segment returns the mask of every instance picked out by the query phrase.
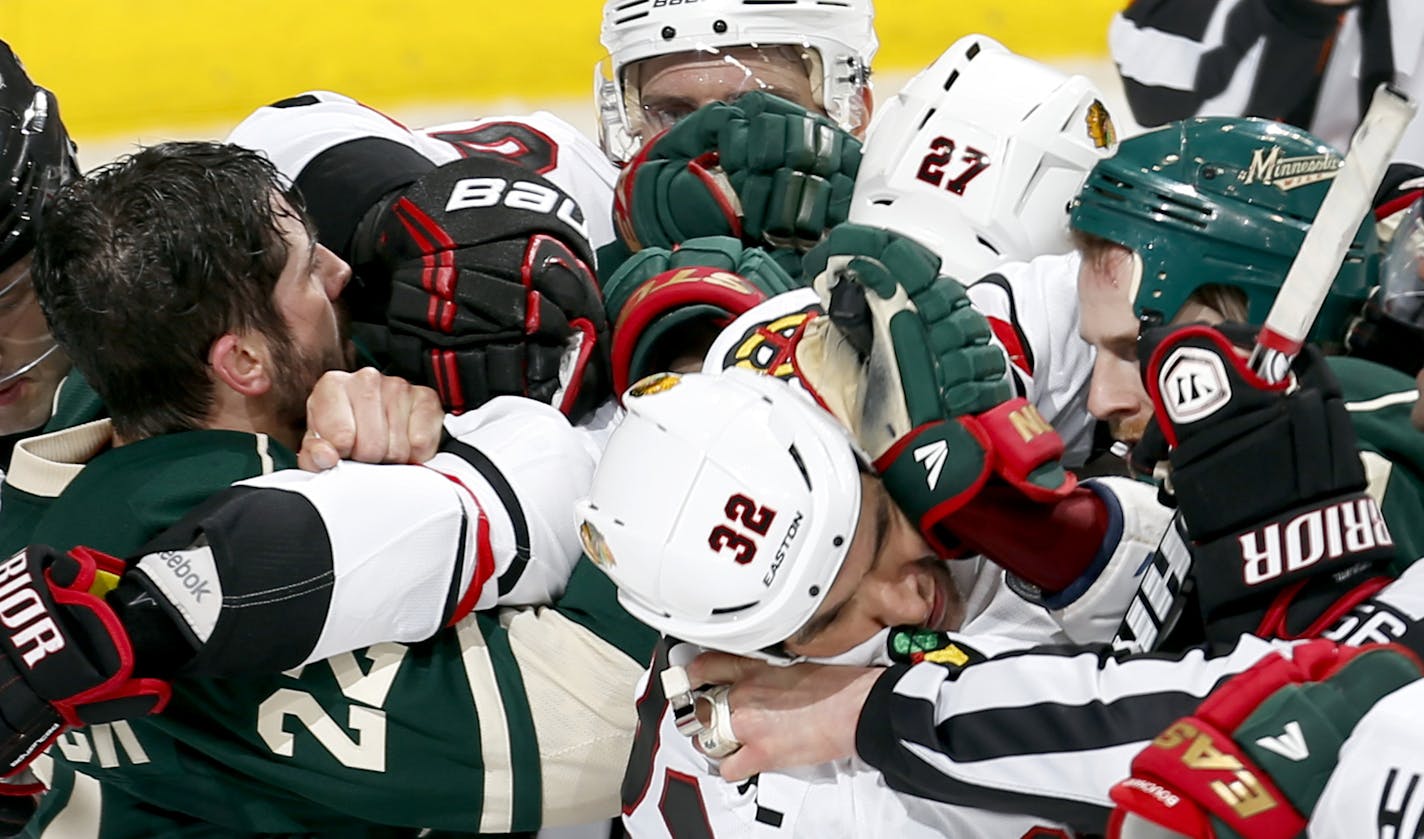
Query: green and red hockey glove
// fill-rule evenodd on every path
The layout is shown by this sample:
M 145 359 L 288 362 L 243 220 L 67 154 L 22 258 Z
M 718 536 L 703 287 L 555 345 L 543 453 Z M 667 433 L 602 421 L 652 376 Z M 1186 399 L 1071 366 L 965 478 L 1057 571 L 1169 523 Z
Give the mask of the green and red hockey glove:
M 386 272 L 390 294 L 385 306 L 392 372 L 435 389 L 450 412 L 469 410 L 498 395 L 521 395 L 549 403 L 577 420 L 609 396 L 608 327 L 581 212 L 573 198 L 545 178 L 502 158 L 481 155 L 441 165 L 392 198 L 374 225 L 358 230 L 358 250 L 375 254 L 362 268 L 367 274 Z
M 670 248 L 689 239 L 715 235 L 733 236 L 753 245 L 804 250 L 818 242 L 826 230 L 846 218 L 862 151 L 860 141 L 828 119 L 768 93 L 754 91 L 730 103 L 709 103 L 647 143 L 622 172 L 615 192 L 614 217 L 618 233 L 632 252 L 647 247 Z
M 820 401 L 848 426 L 883 478 L 888 492 L 935 549 L 949 556 L 963 547 L 944 526 L 992 483 L 1006 487 L 1017 497 L 1048 505 L 1070 497 L 1077 481 L 1061 467 L 1062 440 L 1022 398 L 1013 398 L 1003 352 L 990 342 L 990 327 L 955 280 L 939 274 L 939 258 L 913 240 L 878 228 L 843 223 L 806 257 L 806 275 L 813 276 L 828 317 L 812 320 L 794 355 L 803 380 Z M 989 555 L 1035 585 L 1047 582 L 1031 564 L 1016 569 L 1017 557 Z
M 42 546 L 32 546 L 0 564 L 0 668 L 0 774 L 8 777 L 21 771 L 67 728 L 160 712 L 167 702 L 171 691 L 166 680 L 134 677 L 135 654 L 128 633 L 104 597 L 124 570 L 120 561 L 79 547 L 66 555 Z M 8 794 L 25 790 L 17 785 L 3 790 Z
M 770 297 L 800 287 L 764 250 L 744 246 L 739 240 L 721 235 L 689 240 L 676 249 L 648 248 L 640 251 L 621 266 L 605 285 L 608 319 L 613 322 L 612 365 L 615 393 L 621 395 L 631 384 L 652 373 L 666 371 L 679 358 L 695 357 L 698 364 L 718 332 L 739 315 Z
M 1414 654 L 1399 646 L 1344 647 L 1320 639 L 1295 648 L 1288 659 L 1273 653 L 1220 687 L 1193 714 L 1172 724 L 1132 761 L 1132 776 L 1111 788 L 1116 808 L 1109 821 L 1109 836 L 1118 839 L 1157 839 L 1170 834 L 1196 839 L 1270 839 L 1301 836 L 1336 762 L 1340 749 L 1359 721 L 1380 699 L 1421 676 L 1421 663 Z
M 1378 588 L 1396 552 L 1377 502 L 1368 495 L 1356 440 L 1338 385 L 1317 348 L 1307 345 L 1293 363 L 1293 378 L 1270 385 L 1252 372 L 1231 339 L 1218 328 L 1191 326 L 1148 329 L 1143 335 L 1144 382 L 1154 405 L 1153 425 L 1133 453 L 1134 466 L 1148 472 L 1161 460 L 1170 462 L 1170 487 L 1193 545 L 1192 579 L 1208 639 L 1228 639 L 1247 633 L 1271 637 L 1313 637 Z

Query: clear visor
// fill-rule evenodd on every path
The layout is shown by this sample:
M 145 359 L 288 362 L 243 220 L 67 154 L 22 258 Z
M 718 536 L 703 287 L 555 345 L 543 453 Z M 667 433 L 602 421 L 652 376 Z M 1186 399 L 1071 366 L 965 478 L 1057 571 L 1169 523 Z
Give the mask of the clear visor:
M 799 45 L 719 47 L 707 46 L 691 51 L 651 58 L 631 63 L 624 70 L 623 83 L 624 105 L 628 115 L 630 131 L 646 139 L 665 129 L 702 106 L 715 101 L 729 102 L 750 91 L 758 90 L 782 97 L 815 112 L 826 114 L 822 89 L 824 79 L 821 58 L 815 49 Z
M 49 330 L 39 305 L 29 270 L 28 269 L 0 290 L 0 346 L 4 346 L 4 361 L 0 363 L 0 388 L 27 373 L 58 350 L 57 345 Z
M 1409 325 L 1424 329 L 1424 198 L 1420 198 L 1406 211 L 1391 240 L 1382 262 L 1380 300 L 1384 312 L 1392 318 Z

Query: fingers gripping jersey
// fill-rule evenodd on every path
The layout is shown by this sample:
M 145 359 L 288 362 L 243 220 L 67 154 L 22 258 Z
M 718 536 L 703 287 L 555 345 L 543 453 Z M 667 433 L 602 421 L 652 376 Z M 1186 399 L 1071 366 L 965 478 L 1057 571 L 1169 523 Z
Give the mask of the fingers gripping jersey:
M 256 110 L 231 131 L 226 141 L 266 152 L 281 172 L 301 187 L 303 171 L 318 157 L 340 145 L 377 137 L 405 146 L 436 165 L 482 153 L 498 154 L 543 175 L 574 197 L 583 212 L 591 245 L 596 249 L 613 240 L 611 212 L 614 185 L 618 172 L 595 143 L 564 121 L 545 111 L 521 116 L 498 116 L 412 129 L 348 97 L 327 91 L 311 91 Z M 388 190 L 377 188 L 372 201 Z

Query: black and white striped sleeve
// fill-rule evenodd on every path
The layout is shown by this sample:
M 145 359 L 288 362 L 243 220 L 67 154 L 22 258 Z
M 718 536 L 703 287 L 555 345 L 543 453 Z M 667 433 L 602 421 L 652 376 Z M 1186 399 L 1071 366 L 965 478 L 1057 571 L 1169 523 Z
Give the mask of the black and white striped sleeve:
M 1189 713 L 1217 685 L 1273 651 L 1287 651 L 1293 643 L 1243 636 L 1233 648 L 1214 654 L 1197 648 L 1175 656 L 1115 654 L 1106 646 L 1013 651 L 958 668 L 929 663 L 891 668 L 877 681 L 862 710 L 857 729 L 857 751 L 898 791 L 936 800 L 1000 811 L 1026 813 L 1100 832 L 1111 806 L 1107 793 L 1112 784 L 1128 776 L 1131 759 L 1171 722 Z M 1391 584 L 1347 614 L 1324 636 L 1344 644 L 1400 643 L 1424 655 L 1424 563 L 1416 563 Z
M 1213 658 L 1198 650 L 1176 657 L 1139 657 L 1122 661 L 1107 648 L 1044 649 L 1005 654 L 958 670 L 930 663 L 892 668 L 878 680 L 862 711 L 857 730 L 857 750 L 898 792 L 997 811 L 1027 813 L 1091 831 L 1102 831 L 1111 808 L 1108 789 L 1129 774 L 1130 760 L 1173 720 L 1192 711 L 1217 684 L 1249 666 L 1272 649 L 1272 643 L 1246 637 L 1228 654 Z
M 1320 89 L 1323 62 L 1344 10 L 1306 0 L 1135 0 L 1110 24 L 1109 44 L 1136 122 L 1149 127 L 1197 115 L 1250 115 L 1277 119 L 1309 128 Z

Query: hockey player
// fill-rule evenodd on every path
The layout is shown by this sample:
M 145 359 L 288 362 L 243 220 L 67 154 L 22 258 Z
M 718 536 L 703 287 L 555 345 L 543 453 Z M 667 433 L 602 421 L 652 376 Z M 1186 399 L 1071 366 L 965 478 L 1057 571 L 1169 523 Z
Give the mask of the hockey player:
M 301 192 L 311 208 L 321 241 L 354 267 L 354 281 L 344 295 L 357 338 L 393 373 L 434 388 L 450 411 L 461 412 L 500 394 L 526 395 L 555 405 L 576 420 L 587 416 L 608 397 L 607 326 L 593 278 L 591 248 L 559 245 L 562 228 L 575 227 L 593 247 L 612 238 L 607 213 L 615 173 L 593 144 L 564 122 L 547 113 L 469 121 L 414 131 L 338 93 L 307 92 L 256 110 L 231 132 L 227 141 L 264 152 Z M 470 227 L 465 220 L 482 207 L 542 208 L 547 203 L 550 237 L 525 237 L 538 231 Z M 500 179 L 466 159 L 498 157 L 552 182 L 564 195 L 534 185 L 525 190 L 511 173 Z M 432 193 L 435 183 L 442 189 L 463 184 L 459 202 Z M 572 282 L 574 275 L 589 274 L 588 281 Z
M 228 680 L 184 679 L 170 688 L 155 678 L 233 654 L 223 617 L 203 602 L 214 594 L 163 586 L 176 573 L 205 585 L 225 560 L 201 543 L 233 545 L 253 586 L 219 575 L 223 597 L 282 612 L 236 633 L 250 640 L 280 625 L 284 633 L 258 647 L 276 655 L 250 663 L 274 670 L 284 656 L 296 665 L 348 647 L 360 623 L 324 626 L 321 614 L 358 614 L 370 588 L 391 589 L 381 573 L 428 579 L 410 610 L 370 613 L 380 637 L 422 637 L 476 605 L 542 601 L 558 591 L 577 549 L 563 517 L 591 454 L 553 409 L 496 404 L 452 422 L 447 450 L 427 467 L 377 467 L 389 501 L 338 530 L 319 523 L 359 500 L 337 487 L 359 480 L 361 467 L 348 463 L 317 479 L 278 475 L 233 490 L 258 528 L 222 521 L 221 504 L 194 511 L 185 540 L 137 562 L 108 601 L 128 627 L 136 652 L 116 671 L 101 659 L 94 666 L 112 679 L 72 702 L 90 722 L 150 710 L 172 691 L 164 716 L 64 734 L 54 759 L 102 780 L 96 835 L 167 835 L 184 830 L 385 834 L 384 824 L 495 832 L 606 815 L 610 790 L 572 781 L 626 732 L 619 694 L 603 684 L 632 685 L 646 632 L 615 608 L 591 571 L 575 574 L 558 610 L 470 616 L 418 647 L 385 644 L 305 665 L 286 676 Z M 265 160 L 229 147 L 179 144 L 143 152 L 64 195 L 39 252 L 40 293 L 57 331 L 110 404 L 121 445 L 99 454 L 109 426 L 80 427 L 46 450 L 66 486 L 40 520 L 33 537 L 63 549 L 79 542 L 124 556 L 226 484 L 290 464 L 307 378 L 340 351 L 330 300 L 348 275 L 279 195 L 279 178 Z M 404 523 L 470 573 L 418 573 L 397 529 L 362 539 L 360 525 L 380 530 L 410 502 L 425 511 Z M 49 578 L 57 593 L 67 579 L 59 569 L 93 568 L 92 553 L 53 558 Z M 163 250 L 172 229 L 207 243 L 202 261 L 185 261 L 186 249 Z M 552 668 L 533 649 L 579 650 L 580 668 Z M 179 606 L 143 635 L 130 619 L 165 604 Z M 101 606 L 57 594 L 49 607 L 69 617 Z M 62 700 L 44 670 L 29 674 L 38 696 Z M 404 556 L 402 565 L 359 558 L 385 544 Z M 158 369 L 167 371 L 168 392 L 134 389 Z M 207 348 L 173 353 L 174 342 L 202 345 L 206 329 L 224 330 Z M 243 599 L 271 584 L 300 599 Z M 128 285 L 132 258 L 150 265 L 147 283 Z M 116 684 L 127 685 L 128 709 L 105 706 Z M 110 249 L 103 237 L 120 228 L 137 243 Z M 360 732 L 352 737 L 327 728 L 334 714 Z M 143 578 L 153 584 L 144 596 L 124 587 Z M 226 541 L 229 526 L 257 543 Z M 272 564 L 252 560 L 275 550 L 285 558 Z M 114 332 L 122 317 L 144 323 Z M 157 353 L 145 335 L 166 336 Z M 325 531 L 328 551 L 309 541 Z M 68 780 L 93 792 L 93 780 Z
M 1010 52 L 988 37 L 973 35 L 962 38 L 883 106 L 860 164 L 850 212 L 856 221 L 909 233 L 937 254 L 947 274 L 968 282 L 1004 261 L 1070 250 L 1066 208 L 1094 163 L 1117 148 L 1115 132 L 1098 92 L 1084 77 L 1070 77 Z M 780 279 L 759 251 L 710 242 L 686 243 L 676 253 L 647 248 L 603 284 L 614 324 L 614 374 L 617 391 L 679 357 L 699 358 L 705 353 L 691 325 L 711 319 L 728 322 L 749 306 L 797 284 L 793 278 Z M 818 305 L 815 294 L 807 290 L 772 301 L 721 329 L 708 365 L 789 370 L 784 364 L 786 340 Z M 1021 293 L 1022 301 L 1000 307 L 1031 326 L 1057 323 L 1048 313 L 1072 305 L 1071 286 L 1032 285 Z M 690 294 L 687 269 L 698 265 L 741 276 L 740 295 L 728 283 L 704 285 L 708 294 Z M 990 321 L 1018 366 L 1026 351 L 1007 322 Z M 1039 393 L 1023 390 L 1050 419 L 1060 411 L 1055 391 L 1040 387 Z M 1065 435 L 1070 464 L 1086 458 L 1090 434 Z M 971 289 L 971 298 L 996 303 L 1011 291 L 988 284 Z M 1073 333 L 1053 336 L 1057 346 L 1077 347 L 1082 344 Z
M 747 701 L 738 704 L 740 740 L 757 744 L 734 768 L 737 777 L 766 768 L 849 755 L 852 741 L 839 738 L 833 748 L 796 736 L 806 725 L 820 731 L 837 724 L 803 710 L 831 695 L 840 699 L 819 707 L 864 708 L 854 749 L 884 771 L 892 787 L 948 801 L 1022 807 L 1090 828 L 1102 818 L 1103 790 L 1142 742 L 1157 732 L 1138 717 L 1144 707 L 1169 708 L 1186 696 L 1182 714 L 1224 676 L 1251 664 L 1266 648 L 1263 642 L 1243 636 L 1228 656 L 1213 659 L 1193 650 L 1177 661 L 1115 662 L 1101 651 L 1001 658 L 985 665 L 895 674 L 875 683 L 875 671 L 778 673 L 744 661 L 708 659 L 689 668 L 693 682 L 735 683 Z M 1202 511 L 1215 502 L 1218 512 L 1186 518 L 1225 532 L 1221 541 L 1229 543 L 1233 526 L 1260 525 L 1268 536 L 1270 523 L 1330 507 L 1330 498 L 1366 503 L 1358 494 L 1365 486 L 1346 415 L 1402 462 L 1411 450 L 1399 418 L 1361 422 L 1382 407 L 1404 408 L 1417 397 L 1408 389 L 1345 409 L 1345 403 L 1321 376 L 1318 355 L 1301 370 L 1302 390 L 1283 400 L 1247 376 L 1233 375 L 1231 386 L 1214 392 L 1236 394 L 1199 424 L 1168 414 L 1179 435 L 1187 428 L 1198 435 L 1194 445 L 1181 444 L 1173 458 L 1188 469 L 1182 488 Z M 1415 569 L 1340 620 L 1330 637 L 1354 643 L 1401 638 L 1417 646 L 1420 570 Z M 1360 582 L 1359 565 L 1379 567 L 1396 557 L 1390 537 L 1353 542 L 1350 556 L 1330 555 L 1327 566 L 1345 573 L 1348 586 Z M 1326 624 L 1350 609 L 1350 598 L 1333 611 L 1303 596 L 1268 611 L 1273 631 L 1314 632 L 1320 627 L 1301 626 L 1294 606 L 1304 602 Z M 1257 480 L 1229 514 L 1259 518 L 1234 524 L 1219 512 L 1222 488 L 1203 467 L 1228 450 L 1237 462 L 1224 487 L 1232 493 Z M 1008 687 L 1036 681 L 1063 686 L 1055 697 L 1040 696 L 1039 710 L 1055 718 L 1054 729 L 1072 733 L 1071 737 L 1048 736 L 1026 707 L 1036 700 Z M 1223 338 L 1214 344 L 1182 345 L 1228 372 L 1241 365 Z M 1163 617 L 1177 585 L 1170 577 L 1156 586 L 1145 584 L 1150 613 Z M 1308 456 L 1262 440 L 1317 440 Z M 1307 422 L 1288 433 L 1279 428 L 1319 413 L 1322 395 L 1329 422 Z M 1395 543 L 1413 519 L 1386 514 Z M 1040 783 L 1024 785 L 1022 760 L 1033 760 Z M 1166 385 L 1149 376 L 1148 389 L 1159 393 Z M 1262 484 L 1254 476 L 1274 476 L 1277 487 Z M 1275 429 L 1265 438 L 1253 437 L 1257 430 Z M 784 696 L 777 689 L 803 685 Z M 1018 731 L 1037 732 L 1038 743 Z M 991 734 L 993 718 L 1005 723 Z M 1244 434 L 1245 446 L 1229 447 Z M 1210 168 L 1218 158 L 1202 154 Z
M 807 656 L 861 661 L 886 647 L 881 629 L 904 624 L 1004 635 L 1019 645 L 1067 638 L 1056 625 L 1008 592 L 999 573 L 982 573 L 980 562 L 944 563 L 944 547 L 915 535 L 922 510 L 892 503 L 886 489 L 894 482 L 930 483 L 947 509 L 967 507 L 980 492 L 1064 499 L 1058 524 L 1058 552 L 1052 562 L 1017 569 L 1043 588 L 1059 590 L 1038 573 L 1076 564 L 1081 569 L 1136 568 L 1166 521 L 1147 488 L 1130 482 L 1078 488 L 1052 481 L 1050 436 L 995 431 L 1031 422 L 1032 410 L 1012 401 L 999 350 L 987 344 L 990 330 L 952 279 L 937 276 L 937 259 L 911 241 L 868 228 L 839 227 L 813 256 L 834 267 L 817 281 L 822 295 L 839 269 L 873 302 L 867 315 L 837 291 L 828 310 L 840 330 L 871 329 L 875 335 L 868 369 L 825 328 L 801 342 L 823 347 L 797 356 L 803 385 L 855 431 L 865 447 L 860 471 L 843 431 L 816 433 L 833 425 L 793 393 L 773 383 L 740 385 L 697 377 L 650 379 L 633 386 L 626 398 L 632 415 L 614 433 L 582 515 L 586 550 L 617 580 L 629 611 L 674 637 L 711 648 L 788 660 Z M 826 766 L 798 776 L 763 775 L 752 787 L 719 779 L 713 763 L 691 751 L 654 679 L 640 701 L 641 731 L 623 794 L 630 831 L 689 835 L 666 802 L 699 803 L 719 832 L 739 834 L 768 821 L 811 835 L 833 823 L 884 818 L 901 830 L 998 832 L 1012 825 L 983 814 L 904 803 L 850 766 Z M 1108 510 L 1114 530 L 1069 533 L 1070 518 L 1096 508 Z M 1068 595 L 1064 623 L 1090 623 L 1097 603 Z M 924 414 L 943 395 L 949 422 Z M 667 468 L 639 479 L 650 457 Z M 679 664 L 693 653 L 675 646 L 668 656 Z M 861 474 L 872 460 L 886 482 Z M 942 432 L 956 439 L 941 450 L 933 441 Z M 893 277 L 907 280 L 897 297 Z M 975 429 L 959 438 L 950 428 Z
M 730 0 L 705 0 L 696 4 L 654 3 L 629 5 L 619 0 L 606 0 L 600 38 L 608 54 L 595 69 L 595 95 L 602 145 L 611 159 L 622 164 L 632 159 L 642 144 L 707 103 L 731 101 L 750 91 L 764 91 L 826 116 L 846 131 L 860 133 L 868 124 L 871 113 L 870 66 L 877 47 L 872 0 L 860 0 L 832 5 L 800 0 L 769 7 L 751 6 Z
M 859 157 L 859 142 L 871 115 L 870 64 L 878 45 L 871 0 L 832 4 L 801 0 L 771 5 L 722 0 L 696 3 L 626 3 L 610 0 L 605 3 L 601 39 L 609 54 L 595 70 L 595 99 L 603 148 L 622 166 L 614 210 L 619 240 L 600 252 L 600 276 L 607 278 L 631 253 L 646 247 L 670 248 L 690 238 L 726 234 L 773 253 L 794 276 L 797 255 L 816 243 L 827 228 L 844 219 Z

